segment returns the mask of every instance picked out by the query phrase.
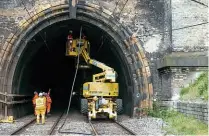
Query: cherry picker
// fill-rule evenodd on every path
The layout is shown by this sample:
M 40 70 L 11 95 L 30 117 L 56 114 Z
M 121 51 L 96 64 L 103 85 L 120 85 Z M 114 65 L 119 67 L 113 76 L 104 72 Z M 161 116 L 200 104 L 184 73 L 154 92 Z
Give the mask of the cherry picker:
M 84 83 L 81 91 L 82 99 L 80 99 L 81 113 L 86 114 L 87 114 L 89 120 L 97 118 L 101 114 L 106 116 L 111 119 L 117 120 L 117 115 L 121 113 L 123 108 L 122 101 L 122 99 L 118 99 L 119 91 L 119 86 L 117 82 L 116 84 L 116 75 L 117 75 L 116 71 L 112 68 L 94 59 L 91 59 L 89 55 L 90 53 L 90 44 L 88 40 L 87 41 L 85 37 L 75 39 L 71 36 L 70 35 L 66 44 L 66 56 L 74 57 L 78 57 L 79 54 L 83 60 L 87 63 L 87 67 L 90 65 L 92 65 L 102 69 L 102 73 L 95 74 L 93 75 L 92 82 L 86 82 Z

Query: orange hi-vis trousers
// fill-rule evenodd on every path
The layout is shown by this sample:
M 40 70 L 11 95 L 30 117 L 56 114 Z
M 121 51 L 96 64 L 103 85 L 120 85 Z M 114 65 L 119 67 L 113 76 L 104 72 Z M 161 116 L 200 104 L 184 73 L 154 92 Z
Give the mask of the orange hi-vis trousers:
M 52 101 L 50 97 L 51 96 L 46 96 L 46 103 L 47 109 L 47 113 L 49 113 L 51 109 L 51 105 Z
M 51 105 L 51 103 L 47 103 L 47 113 L 50 113 Z

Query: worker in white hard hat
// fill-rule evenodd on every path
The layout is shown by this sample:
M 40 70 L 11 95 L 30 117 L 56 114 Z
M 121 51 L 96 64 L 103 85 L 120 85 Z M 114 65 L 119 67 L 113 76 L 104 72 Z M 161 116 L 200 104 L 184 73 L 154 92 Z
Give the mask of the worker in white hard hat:
M 43 96 L 43 93 L 39 93 L 39 98 L 36 99 L 36 105 L 35 109 L 37 116 L 37 124 L 41 123 L 40 122 L 40 114 L 42 118 L 42 124 L 46 123 L 45 122 L 45 118 L 46 106 L 46 97 Z

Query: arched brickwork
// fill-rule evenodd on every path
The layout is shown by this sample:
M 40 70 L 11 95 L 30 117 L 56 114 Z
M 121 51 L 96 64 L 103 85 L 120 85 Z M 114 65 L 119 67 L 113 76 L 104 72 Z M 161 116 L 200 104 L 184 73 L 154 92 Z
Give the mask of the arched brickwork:
M 109 11 L 103 9 L 96 5 L 89 5 L 78 5 L 77 14 L 77 19 L 90 23 L 97 26 L 111 36 L 114 40 L 113 42 L 117 45 L 117 49 L 120 54 L 123 58 L 127 65 L 128 73 L 128 77 L 127 81 L 129 81 L 128 85 L 129 89 L 132 93 L 132 98 L 133 112 L 135 107 L 139 106 L 142 107 L 152 107 L 152 95 L 153 95 L 150 70 L 147 60 L 142 47 L 140 43 L 128 27 L 124 26 L 114 19 L 114 18 Z M 65 20 L 69 20 L 69 12 L 68 5 L 62 4 L 64 5 L 44 5 L 37 10 L 30 14 L 29 18 L 21 21 L 19 24 L 19 29 L 15 33 L 11 33 L 7 39 L 0 52 L 0 65 L 1 81 L 0 88 L 2 92 L 6 92 L 10 94 L 17 94 L 20 92 L 14 92 L 13 87 L 13 82 L 15 70 L 16 67 L 21 54 L 26 46 L 28 41 L 36 34 L 43 29 L 48 26 L 54 23 Z

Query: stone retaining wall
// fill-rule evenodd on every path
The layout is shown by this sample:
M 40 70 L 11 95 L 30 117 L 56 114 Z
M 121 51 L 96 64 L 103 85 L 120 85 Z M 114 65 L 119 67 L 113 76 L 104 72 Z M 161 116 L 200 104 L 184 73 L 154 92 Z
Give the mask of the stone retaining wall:
M 165 101 L 160 105 L 165 106 L 172 108 L 177 111 L 183 113 L 183 114 L 192 116 L 199 120 L 200 120 L 208 124 L 208 104 L 206 103 L 189 102 L 174 101 Z

